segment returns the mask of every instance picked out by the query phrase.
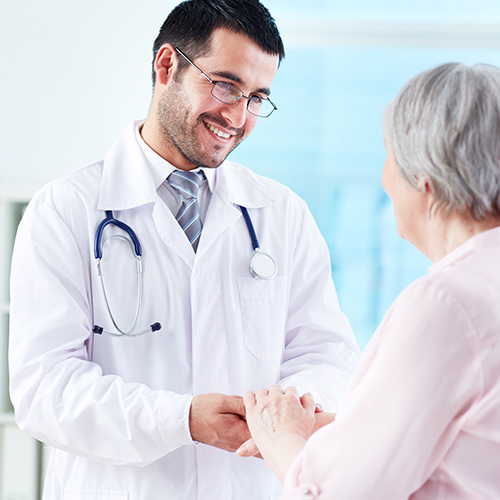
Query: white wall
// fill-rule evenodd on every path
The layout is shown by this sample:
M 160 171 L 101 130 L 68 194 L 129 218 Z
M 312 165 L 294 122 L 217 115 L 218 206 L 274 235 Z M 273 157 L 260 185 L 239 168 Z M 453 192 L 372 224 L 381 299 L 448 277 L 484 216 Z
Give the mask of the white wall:
M 38 186 L 102 156 L 123 128 L 132 120 L 146 115 L 151 95 L 150 65 L 152 44 L 164 19 L 178 0 L 149 0 L 142 2 L 135 0 L 0 0 L 0 233 L 0 286 L 0 500 L 34 500 L 38 498 L 42 473 L 41 449 L 34 440 L 18 431 L 9 410 L 4 408 L 7 388 L 5 374 L 8 310 L 7 285 L 8 263 L 15 227 L 7 227 L 15 203 L 29 200 L 31 188 L 23 195 L 23 187 L 8 184 L 28 184 Z
M 6 277 L 14 228 L 11 206 L 29 199 L 32 190 L 1 185 L 12 183 L 42 184 L 102 156 L 124 127 L 133 120 L 147 115 L 151 93 L 150 69 L 152 44 L 164 19 L 179 0 L 0 0 L 0 292 L 0 368 L 4 368 L 8 310 Z M 499 0 L 422 0 L 418 2 L 402 2 L 398 0 L 316 0 L 310 3 L 299 0 L 263 0 L 276 18 L 287 48 L 360 47 L 403 47 L 401 54 L 410 59 L 416 48 L 428 48 L 429 63 L 435 64 L 445 52 L 435 52 L 443 48 L 459 48 L 457 60 L 477 58 L 469 49 L 483 49 L 481 60 L 499 65 L 500 31 Z M 336 253 L 336 280 L 340 297 L 345 304 L 353 303 L 351 321 L 371 316 L 372 305 L 361 299 L 381 296 L 371 288 L 370 277 L 347 241 L 345 228 L 351 229 L 358 246 L 365 244 L 359 229 L 353 222 L 353 208 L 359 208 L 351 186 L 341 186 L 342 196 L 334 195 L 343 203 L 336 212 L 346 219 L 338 219 L 331 235 Z M 0 500 L 32 500 L 37 497 L 39 452 L 34 442 L 15 430 L 12 416 L 1 409 L 7 386 L 2 386 L 0 369 Z M 358 120 L 351 139 L 353 161 L 363 164 L 367 157 L 375 172 L 384 159 L 359 156 L 359 144 L 367 145 L 380 140 L 378 130 L 363 135 L 358 145 L 356 135 L 374 112 L 374 105 L 361 107 L 359 120 L 354 109 L 344 108 Z M 280 111 L 268 125 L 277 128 L 281 119 L 294 123 L 296 97 L 293 86 L 304 70 L 297 64 L 297 70 L 282 68 L 279 74 L 288 70 L 287 92 L 276 93 Z M 369 74 L 379 62 L 375 60 L 364 78 L 357 78 L 361 84 L 388 93 L 386 80 Z M 333 84 L 342 79 L 339 71 L 329 83 L 332 92 L 322 101 L 328 109 L 337 110 L 337 88 Z M 385 258 L 390 263 L 384 267 L 384 282 L 392 283 L 391 274 L 404 274 L 395 263 L 396 250 Z M 336 130 L 335 123 L 345 126 L 346 113 L 331 112 L 323 128 L 329 133 Z M 359 70 L 359 60 L 348 60 L 348 69 L 344 84 L 364 73 Z M 398 75 L 401 82 L 423 68 L 408 63 Z M 286 172 L 288 184 L 293 180 L 286 161 L 274 166 L 275 173 Z M 262 135 L 268 132 L 261 124 L 250 144 L 262 144 Z M 339 250 L 341 246 L 354 257 L 343 261 Z M 333 59 L 316 55 L 316 62 L 332 64 Z M 358 101 L 368 103 L 374 96 L 365 92 Z M 381 72 L 392 65 L 392 61 L 382 61 Z M 294 132 L 303 134 L 304 118 Z M 391 98 L 399 84 L 392 81 L 390 93 Z M 400 286 L 399 277 L 391 287 L 391 293 Z M 331 205 L 323 198 L 328 219 Z M 301 78 L 298 83 L 308 92 L 309 87 Z M 335 60 L 341 70 L 343 57 Z M 330 168 L 330 151 L 325 151 Z M 236 153 L 244 152 L 245 143 Z M 288 137 L 286 147 L 294 142 Z M 312 111 L 314 99 L 309 96 Z M 12 220 L 8 229 L 5 220 Z M 309 198 L 312 207 L 316 200 Z
M 145 117 L 151 97 L 150 65 L 152 44 L 164 19 L 179 0 L 0 0 L 0 183 L 26 183 L 39 185 L 101 157 L 109 148 L 122 129 L 135 119 Z M 355 45 L 430 45 L 499 47 L 498 17 L 491 19 L 492 26 L 479 26 L 407 25 L 383 23 L 379 17 L 369 23 L 349 22 L 349 12 L 342 12 L 346 18 L 336 23 L 337 17 L 331 15 L 322 20 L 315 13 L 309 18 L 299 15 L 302 2 L 294 0 L 288 2 L 267 0 L 266 4 L 275 16 L 287 46 L 322 45 L 351 43 Z M 394 10 L 385 8 L 382 21 L 389 19 Z M 338 11 L 344 2 L 337 2 L 335 7 Z
M 151 81 L 150 77 L 151 47 L 163 21 L 178 0 L 44 0 L 0 0 L 0 49 L 1 53 L 0 104 L 0 183 L 26 182 L 40 184 L 77 168 L 102 156 L 124 127 L 134 119 L 146 116 L 151 96 Z

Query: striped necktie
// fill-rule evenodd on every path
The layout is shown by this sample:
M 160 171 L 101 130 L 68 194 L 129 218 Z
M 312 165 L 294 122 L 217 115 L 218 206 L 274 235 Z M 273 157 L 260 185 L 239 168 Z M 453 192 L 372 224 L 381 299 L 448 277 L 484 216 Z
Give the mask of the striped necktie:
M 168 181 L 173 187 L 179 191 L 182 197 L 182 204 L 176 216 L 176 219 L 184 231 L 194 250 L 196 253 L 202 229 L 202 223 L 199 216 L 198 193 L 199 188 L 204 179 L 204 175 L 201 171 L 197 173 L 196 172 L 175 170 L 168 177 Z

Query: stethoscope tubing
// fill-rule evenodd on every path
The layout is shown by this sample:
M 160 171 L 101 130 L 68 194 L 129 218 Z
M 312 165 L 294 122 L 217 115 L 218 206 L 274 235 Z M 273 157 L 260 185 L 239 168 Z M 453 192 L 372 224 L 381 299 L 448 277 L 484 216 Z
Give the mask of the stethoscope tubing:
M 98 325 L 94 325 L 92 333 L 99 334 L 105 333 L 109 335 L 121 337 L 134 337 L 161 329 L 161 324 L 157 322 L 152 324 L 149 328 L 140 332 L 134 333 L 142 307 L 143 284 L 142 265 L 142 248 L 139 239 L 131 227 L 114 217 L 111 210 L 105 210 L 106 216 L 97 227 L 94 242 L 94 256 L 97 262 L 97 271 L 104 297 L 107 310 L 114 326 L 119 333 L 106 331 Z M 112 313 L 105 287 L 101 263 L 103 252 L 103 231 L 110 224 L 119 227 L 129 236 L 130 241 L 122 235 L 115 235 L 110 238 L 123 238 L 129 243 L 136 258 L 137 264 L 137 294 L 136 313 L 133 325 L 130 329 L 124 330 L 119 327 Z M 249 263 L 249 270 L 252 277 L 261 280 L 269 280 L 275 277 L 277 273 L 277 266 L 273 258 L 268 254 L 261 251 L 256 232 L 246 207 L 238 205 L 241 211 L 248 229 L 254 253 Z
M 254 253 L 249 262 L 249 270 L 252 277 L 259 280 L 271 280 L 277 275 L 277 265 L 273 258 L 267 253 L 261 251 L 258 239 L 252 222 L 250 216 L 246 207 L 239 205 L 239 207 L 242 213 L 248 229 L 250 236 Z
M 142 262 L 142 248 L 139 240 L 132 228 L 123 222 L 113 217 L 112 211 L 106 211 L 106 216 L 97 228 L 94 240 L 94 256 L 97 262 L 97 272 L 101 286 L 107 310 L 114 326 L 119 333 L 110 332 L 95 324 L 92 332 L 99 334 L 106 333 L 113 336 L 137 336 L 153 330 L 153 325 L 148 329 L 138 333 L 134 333 L 140 314 L 142 307 L 143 285 Z M 102 265 L 103 245 L 102 236 L 105 228 L 111 224 L 116 226 L 121 229 L 129 236 L 129 240 L 121 235 L 115 235 L 110 238 L 119 238 L 125 240 L 131 247 L 136 259 L 137 288 L 136 309 L 134 321 L 131 328 L 127 330 L 120 328 L 112 313 L 104 281 Z
M 245 220 L 250 236 L 252 244 L 254 251 L 257 251 L 260 247 L 256 234 L 254 227 L 248 212 L 247 208 L 240 205 L 239 206 L 239 207 Z
M 128 234 L 133 244 L 135 253 L 137 257 L 142 257 L 142 248 L 138 238 L 135 233 L 130 226 L 117 219 L 113 217 L 113 212 L 107 209 L 105 219 L 100 223 L 96 231 L 94 242 L 94 253 L 95 259 L 102 259 L 102 236 L 103 232 L 107 225 L 111 224 L 115 225 L 120 228 Z

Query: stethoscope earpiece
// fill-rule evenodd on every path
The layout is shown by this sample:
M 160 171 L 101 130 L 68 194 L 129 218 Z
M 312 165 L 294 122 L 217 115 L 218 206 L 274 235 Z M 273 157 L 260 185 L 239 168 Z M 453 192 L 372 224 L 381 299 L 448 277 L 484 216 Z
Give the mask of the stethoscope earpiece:
M 149 333 L 153 333 L 161 329 L 162 327 L 161 323 L 155 322 L 148 328 L 142 331 L 134 333 L 115 333 L 104 330 L 102 326 L 96 325 L 93 326 L 92 331 L 95 334 L 101 335 L 104 333 L 113 336 L 119 337 L 126 336 L 131 337 L 135 337 Z

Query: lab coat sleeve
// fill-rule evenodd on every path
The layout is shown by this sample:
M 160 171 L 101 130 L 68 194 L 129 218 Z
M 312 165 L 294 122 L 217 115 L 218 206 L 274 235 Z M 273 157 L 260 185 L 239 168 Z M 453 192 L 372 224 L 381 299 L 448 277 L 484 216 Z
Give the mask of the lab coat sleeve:
M 292 274 L 284 354 L 281 372 L 281 386 L 296 386 L 300 393 L 310 392 L 318 403 L 326 410 L 335 412 L 345 392 L 359 356 L 359 350 L 348 321 L 340 309 L 332 278 L 330 257 L 326 243 L 308 209 L 303 207 L 302 221 L 293 255 Z
M 446 455 L 463 425 L 465 413 L 483 391 L 483 375 L 477 343 L 469 316 L 459 302 L 432 286 L 417 284 L 404 292 L 391 308 L 363 355 L 353 378 L 353 382 L 335 422 L 319 430 L 311 437 L 303 451 L 289 469 L 285 481 L 285 499 L 306 498 L 334 498 L 356 500 L 387 500 L 408 498 L 425 483 Z M 313 485 L 318 495 L 303 496 L 304 489 Z
M 75 235 L 85 224 L 85 215 L 82 209 L 80 227 L 73 225 L 71 231 L 66 221 L 75 214 L 63 216 L 49 203 L 36 197 L 28 208 L 18 230 L 12 263 L 11 286 L 11 315 L 9 357 L 11 397 L 19 427 L 46 443 L 82 456 L 115 464 L 146 465 L 182 445 L 192 443 L 188 425 L 191 396 L 152 389 L 139 383 L 127 383 L 118 376 L 103 373 L 101 367 L 89 360 L 88 350 L 92 325 L 90 273 L 90 257 L 85 254 L 85 245 L 79 246 Z

